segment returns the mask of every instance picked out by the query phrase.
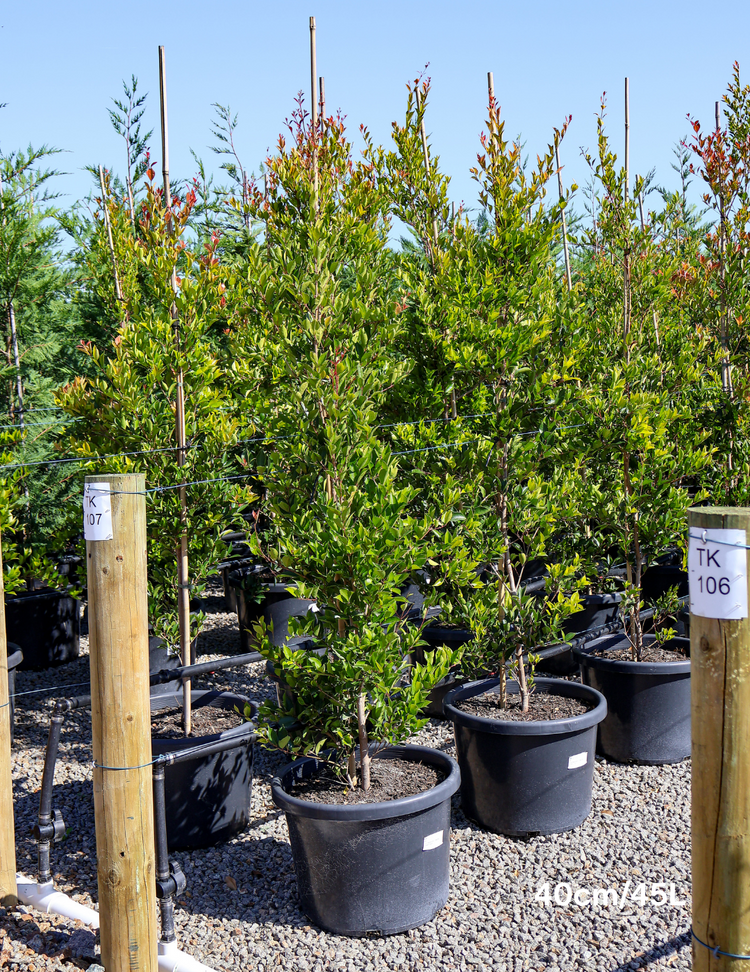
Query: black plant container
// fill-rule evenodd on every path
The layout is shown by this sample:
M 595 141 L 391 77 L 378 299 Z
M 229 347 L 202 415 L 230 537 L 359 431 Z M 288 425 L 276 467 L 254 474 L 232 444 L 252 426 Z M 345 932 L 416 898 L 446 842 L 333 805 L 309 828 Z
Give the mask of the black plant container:
M 567 634 L 579 634 L 613 622 L 617 619 L 621 595 L 616 593 L 581 595 L 582 610 L 568 617 L 562 626 Z M 542 660 L 537 668 L 542 673 L 558 676 L 570 675 L 578 670 L 578 663 L 574 658 L 571 650 L 567 649 L 559 654 Z
M 23 661 L 19 667 L 20 670 L 40 670 L 59 665 L 77 658 L 79 653 L 80 627 L 79 602 L 66 591 L 48 590 L 36 592 L 25 592 L 6 597 L 5 604 L 6 632 L 8 641 L 16 643 L 23 651 Z
M 266 569 L 256 566 L 229 572 L 227 582 L 234 592 L 240 630 L 241 650 L 246 653 L 253 650 L 253 627 L 262 618 L 266 617 L 266 623 L 271 624 L 267 612 L 272 606 L 285 601 L 295 599 L 289 581 L 278 583 L 258 580 L 256 585 L 252 583 L 255 574 L 259 574 Z M 285 639 L 288 635 L 282 617 L 275 623 L 275 636 Z M 254 588 L 253 592 L 244 586 L 250 581 L 250 589 Z
M 12 744 L 14 740 L 15 689 L 15 676 L 16 670 L 21 664 L 23 660 L 23 654 L 19 646 L 8 641 L 7 648 L 8 686 L 10 715 L 10 739 Z
M 166 766 L 165 785 L 168 844 L 170 850 L 210 847 L 229 840 L 246 829 L 250 821 L 255 727 L 248 722 L 224 732 L 176 739 L 152 736 L 152 757 L 227 739 L 238 740 L 237 748 L 209 755 L 198 755 L 193 759 Z M 248 698 L 228 692 L 192 691 L 191 696 L 193 710 L 209 705 L 243 713 Z M 182 692 L 173 693 L 151 697 L 152 717 L 165 708 L 182 706 Z M 254 716 L 256 707 L 250 702 Z
M 163 647 L 163 639 L 152 636 L 149 640 L 149 673 L 153 674 L 163 671 L 170 671 L 182 666 L 182 662 L 178 654 L 169 654 L 167 648 Z M 166 682 L 151 686 L 150 691 L 151 696 L 166 695 L 173 695 L 176 690 L 176 681 Z
M 328 805 L 295 798 L 292 785 L 318 772 L 320 764 L 310 758 L 294 762 L 272 781 L 273 800 L 286 814 L 302 910 L 320 927 L 336 934 L 355 936 L 396 934 L 429 922 L 446 903 L 449 890 L 449 842 L 451 797 L 461 782 L 457 764 L 441 751 L 415 746 L 395 746 L 379 752 L 375 759 L 401 758 L 432 765 L 446 777 L 435 787 L 417 795 L 386 802 L 355 805 Z
M 612 659 L 594 653 L 602 650 L 611 651 L 628 647 L 629 643 L 621 634 L 598 639 L 583 647 L 572 650 L 581 668 L 581 680 L 599 691 L 607 698 L 608 714 L 600 726 L 597 753 L 616 762 L 656 765 L 679 762 L 691 754 L 690 707 L 690 658 L 680 658 L 672 662 L 636 662 Z M 689 651 L 689 639 L 675 638 L 665 645 Z M 646 644 L 653 643 L 655 637 L 647 634 L 643 639 Z
M 454 650 L 466 644 L 474 638 L 469 629 L 452 628 L 441 626 L 438 622 L 424 627 L 420 636 L 430 647 L 418 646 L 414 653 L 414 661 L 419 664 L 425 662 L 425 652 L 442 647 L 447 647 Z M 464 683 L 465 679 L 457 678 L 455 674 L 450 673 L 431 690 L 428 696 L 428 703 L 422 711 L 422 715 L 428 718 L 434 718 L 441 719 L 445 718 L 443 706 L 445 696 L 457 686 Z
M 535 691 L 574 698 L 593 704 L 589 712 L 567 719 L 521 722 L 478 717 L 456 707 L 455 702 L 488 693 L 497 694 L 500 679 L 494 678 L 470 683 L 450 692 L 444 703 L 446 716 L 453 720 L 458 761 L 461 771 L 461 799 L 463 812 L 485 829 L 517 837 L 563 832 L 578 826 L 589 814 L 591 807 L 596 736 L 596 727 L 606 715 L 607 703 L 600 693 L 580 683 L 544 678 L 535 678 Z M 518 693 L 517 683 L 508 681 L 508 694 Z

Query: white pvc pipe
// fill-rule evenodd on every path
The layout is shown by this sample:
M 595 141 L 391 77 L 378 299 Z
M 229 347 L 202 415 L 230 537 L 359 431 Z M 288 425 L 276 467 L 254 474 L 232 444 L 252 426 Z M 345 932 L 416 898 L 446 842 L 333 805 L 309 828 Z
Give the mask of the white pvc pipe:
M 214 972 L 214 970 L 178 949 L 176 942 L 159 942 L 158 949 L 158 964 L 159 972 Z
M 94 928 L 99 928 L 99 913 L 88 907 L 80 904 L 62 892 L 55 890 L 52 882 L 42 885 L 36 882 L 17 875 L 18 897 L 25 905 L 29 905 L 42 912 L 55 914 L 80 921 Z
M 18 897 L 22 903 L 45 913 L 50 913 L 81 921 L 93 928 L 99 928 L 99 912 L 77 902 L 66 894 L 55 890 L 52 882 L 42 885 L 17 874 L 17 883 Z M 158 944 L 158 972 L 216 972 L 211 968 L 178 949 L 176 942 L 160 942 Z

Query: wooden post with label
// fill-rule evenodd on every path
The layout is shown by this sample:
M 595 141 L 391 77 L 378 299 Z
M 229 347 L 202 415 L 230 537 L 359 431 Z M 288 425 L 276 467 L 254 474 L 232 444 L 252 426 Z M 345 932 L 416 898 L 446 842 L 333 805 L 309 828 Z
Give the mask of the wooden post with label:
M 750 624 L 748 616 L 748 545 L 750 541 L 750 508 L 705 507 L 689 510 L 689 563 L 691 622 L 692 838 L 693 968 L 697 972 L 746 972 L 750 945 Z
M 2 573 L 2 553 L 0 549 L 0 906 L 8 907 L 17 904 L 16 867 L 11 749 L 11 712 L 10 708 L 7 657 L 7 643 L 4 606 L 4 591 Z
M 149 677 L 145 478 L 143 474 L 86 476 L 84 499 L 84 532 L 86 543 L 89 606 L 95 818 L 102 963 L 108 972 L 157 972 L 157 944 Z

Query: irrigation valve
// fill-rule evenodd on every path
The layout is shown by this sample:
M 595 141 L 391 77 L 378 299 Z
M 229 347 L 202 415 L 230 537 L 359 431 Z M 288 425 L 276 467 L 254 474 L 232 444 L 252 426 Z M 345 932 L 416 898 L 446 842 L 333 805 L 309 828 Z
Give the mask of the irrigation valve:
M 748 617 L 747 552 L 746 531 L 741 529 L 703 529 L 692 527 L 689 538 L 688 570 L 689 574 L 690 610 L 693 615 L 715 619 L 742 619 Z

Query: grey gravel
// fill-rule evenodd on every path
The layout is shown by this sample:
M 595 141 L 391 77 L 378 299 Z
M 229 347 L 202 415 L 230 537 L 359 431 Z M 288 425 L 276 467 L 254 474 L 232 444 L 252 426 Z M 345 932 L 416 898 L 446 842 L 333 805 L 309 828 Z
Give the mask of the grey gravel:
M 447 905 L 432 922 L 404 934 L 385 938 L 349 939 L 321 932 L 300 912 L 285 819 L 272 803 L 269 781 L 285 760 L 277 754 L 261 750 L 257 752 L 252 824 L 246 833 L 220 848 L 175 854 L 187 876 L 187 889 L 179 899 L 176 918 L 179 947 L 218 971 L 247 967 L 264 972 L 282 967 L 309 972 L 328 970 L 491 970 L 495 972 L 592 970 L 612 972 L 643 968 L 690 969 L 690 761 L 663 767 L 629 767 L 596 760 L 592 814 L 576 831 L 521 841 L 483 832 L 462 815 L 458 794 L 453 800 L 451 845 L 451 894 Z M 96 881 L 89 713 L 73 712 L 65 723 L 55 778 L 54 806 L 61 810 L 70 830 L 65 840 L 52 848 L 55 885 L 89 906 L 96 904 Z M 29 831 L 36 815 L 49 716 L 45 695 L 18 696 L 14 766 L 18 869 L 33 875 L 36 857 Z M 199 646 L 201 661 L 241 651 L 236 617 L 220 611 L 217 587 L 206 601 L 210 612 Z M 80 659 L 45 673 L 17 673 L 18 692 L 53 686 L 57 697 L 85 692 L 72 686 L 88 677 L 87 642 L 83 639 Z M 257 701 L 273 692 L 260 663 L 200 678 L 197 686 L 235 690 Z M 610 899 L 593 904 L 545 904 L 535 898 L 543 884 L 570 884 L 572 889 L 617 891 L 617 905 Z M 454 754 L 451 725 L 433 719 L 413 740 Z M 80 968 L 96 956 L 93 950 L 73 961 L 68 921 L 65 952 L 37 968 Z M 45 937 L 10 966 L 28 969 L 50 951 Z M 651 899 L 651 884 L 673 885 L 673 900 L 660 904 Z M 22 917 L 0 912 L 0 929 Z M 57 934 L 54 916 L 43 916 L 50 929 L 44 935 Z M 631 895 L 645 884 L 643 904 Z M 0 948 L 0 967 L 7 956 Z

